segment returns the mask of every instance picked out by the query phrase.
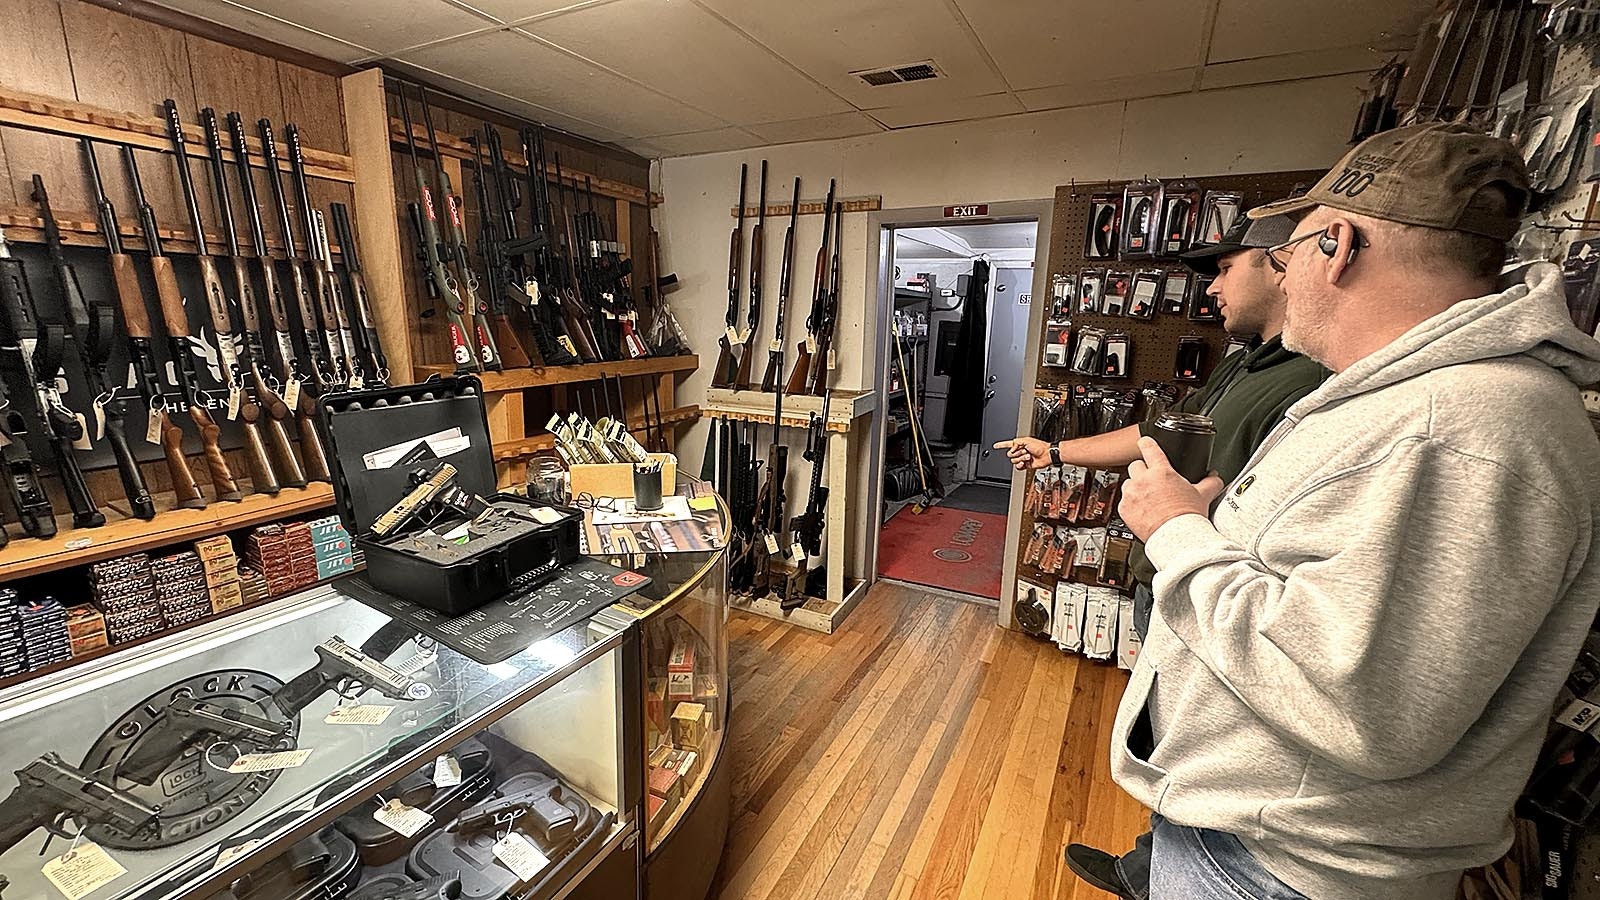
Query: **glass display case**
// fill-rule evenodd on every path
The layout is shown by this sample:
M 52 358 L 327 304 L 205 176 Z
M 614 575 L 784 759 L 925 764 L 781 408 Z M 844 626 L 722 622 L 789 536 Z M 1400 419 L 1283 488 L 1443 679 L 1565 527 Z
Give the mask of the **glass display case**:
M 464 898 L 630 897 L 638 881 L 634 835 L 643 792 L 627 736 L 641 712 L 634 617 L 607 609 L 495 665 L 481 665 L 357 600 L 369 585 L 350 578 L 0 694 L 0 869 L 6 898 L 228 898 L 267 900 L 352 896 L 363 899 L 400 897 L 403 886 L 438 875 L 462 880 Z M 612 880 L 603 889 L 576 890 L 599 873 Z

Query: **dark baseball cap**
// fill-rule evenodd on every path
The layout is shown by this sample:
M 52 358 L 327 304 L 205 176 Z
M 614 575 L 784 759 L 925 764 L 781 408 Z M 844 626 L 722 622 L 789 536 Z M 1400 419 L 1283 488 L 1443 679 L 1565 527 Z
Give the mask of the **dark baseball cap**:
M 1200 245 L 1194 249 L 1180 255 L 1179 259 L 1190 269 L 1202 275 L 1215 276 L 1219 273 L 1219 264 L 1221 257 L 1244 250 L 1269 248 L 1289 240 L 1292 236 L 1297 221 L 1294 217 L 1281 215 L 1257 219 L 1238 217 L 1220 242 Z
M 1514 235 L 1529 204 L 1530 188 L 1524 161 L 1514 145 L 1461 124 L 1437 123 L 1402 127 L 1374 135 L 1354 148 L 1303 196 L 1258 207 L 1247 214 L 1252 218 L 1279 215 L 1299 216 L 1319 205 L 1399 223 L 1468 233 L 1506 241 Z

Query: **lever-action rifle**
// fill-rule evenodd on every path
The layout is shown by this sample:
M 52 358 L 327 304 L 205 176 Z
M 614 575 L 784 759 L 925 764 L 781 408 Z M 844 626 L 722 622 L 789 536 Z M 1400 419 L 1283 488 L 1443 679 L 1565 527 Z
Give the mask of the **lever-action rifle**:
M 507 299 L 515 278 L 500 232 L 502 220 L 492 200 L 489 182 L 491 175 L 483 154 L 483 143 L 475 133 L 465 138 L 473 151 L 475 169 L 473 179 L 478 200 L 479 222 L 478 248 L 484 264 L 488 289 L 488 318 L 503 364 L 514 368 L 531 366 L 533 362 L 522 342 L 508 311 Z M 494 133 L 493 125 L 486 125 L 488 133 Z
M 147 520 L 155 518 L 156 509 L 126 435 L 124 424 L 127 404 L 116 394 L 120 385 L 108 375 L 108 365 L 116 332 L 116 315 L 113 307 L 98 300 L 91 303 L 86 300 L 77 281 L 76 272 L 66 258 L 58 224 L 54 216 L 42 178 L 36 174 L 32 177 L 34 202 L 38 203 L 56 288 L 66 308 L 88 386 L 96 395 L 93 405 L 97 425 L 95 438 L 104 436 L 111 445 L 124 491 L 134 517 Z
M 816 330 L 817 340 L 810 381 L 809 392 L 814 395 L 826 394 L 829 375 L 833 368 L 832 347 L 837 325 L 841 286 L 841 257 L 840 248 L 843 241 L 843 202 L 836 202 L 834 212 L 835 223 L 833 239 L 833 253 L 829 286 Z
M 739 197 L 736 224 L 731 234 L 728 270 L 728 305 L 725 317 L 726 332 L 719 340 L 719 353 L 712 375 L 711 386 L 721 388 L 735 387 L 739 364 L 737 347 L 740 343 L 737 330 L 739 306 L 741 266 L 743 258 L 743 233 L 747 186 L 748 164 L 741 164 Z
M 63 403 L 55 382 L 65 354 L 66 330 L 61 324 L 40 322 L 21 260 L 12 257 L 8 246 L 0 230 L 0 317 L 0 373 L 10 384 L 12 398 L 26 397 L 23 430 L 27 430 L 27 419 L 47 438 L 58 475 L 62 479 L 73 514 L 74 527 L 97 527 L 105 523 L 104 515 L 98 510 L 73 453 L 74 443 L 87 437 L 82 418 Z
M 357 349 L 362 358 L 368 386 L 384 386 L 388 384 L 390 373 L 361 269 L 360 256 L 348 210 L 344 204 L 335 202 L 329 206 L 345 267 L 345 272 L 360 329 L 354 331 Z
M 472 319 L 483 368 L 498 372 L 502 367 L 501 357 L 490 330 L 487 318 L 488 306 L 479 296 L 477 277 L 470 264 L 461 209 L 462 203 L 460 197 L 456 195 L 449 175 L 444 168 L 425 87 L 418 85 L 418 92 L 430 150 L 434 163 L 434 174 L 445 210 L 445 240 L 440 251 L 446 263 L 455 265 L 459 274 L 458 284 L 464 291 L 464 301 Z
M 791 208 L 790 221 L 785 235 L 779 294 L 776 313 L 774 338 L 769 348 L 767 366 L 761 384 L 761 391 L 783 393 L 779 379 L 783 378 L 784 358 L 784 327 L 787 308 L 791 297 L 800 182 L 796 177 Z
M 824 206 L 824 230 L 815 265 L 812 303 L 806 322 L 807 338 L 797 343 L 797 356 L 784 390 L 788 394 L 804 394 L 813 359 L 812 348 L 819 346 L 819 327 L 828 299 L 829 244 L 832 233 L 835 181 L 830 179 L 830 186 Z
M 446 311 L 453 361 L 456 374 L 483 370 L 483 363 L 469 341 L 466 317 L 469 313 L 454 277 L 447 268 L 441 255 L 446 245 L 440 238 L 436 208 L 428 174 L 420 162 L 410 116 L 405 82 L 397 82 L 398 97 L 418 193 L 417 210 L 413 221 L 419 232 L 426 276 Z
M 734 387 L 743 390 L 750 389 L 757 331 L 760 320 L 762 283 L 764 272 L 764 233 L 766 213 L 767 181 L 767 160 L 762 160 L 759 187 L 757 220 L 751 231 L 749 276 L 750 282 L 750 297 L 745 334 L 746 346 L 738 364 Z
M 319 224 L 317 213 L 310 199 L 302 146 L 297 125 L 285 125 L 285 137 L 289 153 L 291 172 L 306 239 L 307 257 L 310 262 L 317 309 L 321 321 L 326 348 L 341 382 L 351 388 L 360 388 L 365 380 L 353 342 L 349 320 L 332 266 L 331 252 L 325 252 L 324 228 Z
M 153 350 L 153 335 L 143 291 L 132 258 L 124 252 L 114 207 L 106 195 L 93 144 L 88 138 L 81 142 L 96 203 L 99 229 L 106 243 L 112 276 L 127 340 L 131 365 L 143 399 L 149 411 L 146 439 L 162 446 L 179 508 L 202 509 L 206 503 L 184 456 L 182 431 L 170 417 L 159 368 Z M 131 150 L 124 148 L 125 153 L 131 156 Z M 181 353 L 187 358 L 187 347 Z
M 233 321 L 216 262 L 209 252 L 196 191 L 191 178 L 180 118 L 174 101 L 168 99 L 163 104 L 169 139 L 172 145 L 182 195 L 186 205 L 196 246 L 196 257 L 201 273 L 207 308 L 216 338 L 220 367 L 224 385 L 229 391 L 229 413 L 237 412 L 245 438 L 245 453 L 254 489 L 259 493 L 276 494 L 280 488 L 268 457 L 260 426 L 262 411 L 247 380 L 235 347 Z
M 313 300 L 309 283 L 295 242 L 287 195 L 283 186 L 276 141 L 271 121 L 262 117 L 257 124 L 263 148 L 263 157 L 279 218 L 279 226 L 290 276 L 290 285 L 300 320 L 301 330 L 306 352 L 310 359 L 315 382 L 313 397 L 337 389 L 343 380 L 336 361 L 338 342 L 337 336 L 327 331 L 319 333 L 319 303 Z M 306 241 L 309 256 L 312 237 L 308 231 Z M 302 384 L 302 393 L 313 385 Z
M 304 461 L 304 475 L 297 476 L 297 468 L 284 461 L 285 482 L 292 485 L 299 476 L 324 483 L 332 480 L 316 424 L 317 406 L 313 390 L 303 387 L 312 383 L 301 368 L 293 340 L 288 312 L 274 258 L 270 254 L 261 217 L 242 117 L 235 111 L 227 116 L 237 165 L 237 173 L 248 218 L 253 248 L 263 280 L 268 314 L 273 330 L 277 359 L 275 376 L 265 375 L 266 353 L 256 354 L 255 345 L 261 344 L 258 310 L 245 293 L 240 294 L 240 305 L 247 336 L 256 335 L 250 353 L 260 379 L 256 386 L 270 416 L 275 415 L 276 406 L 271 399 L 281 388 L 283 404 L 296 415 L 300 442 L 300 454 Z M 277 183 L 277 174 L 275 168 L 267 173 L 273 182 Z
M 125 145 L 123 149 L 139 213 L 141 229 L 149 255 L 179 390 L 185 399 L 190 417 L 199 431 L 208 468 L 217 500 L 241 501 L 242 494 L 219 445 L 220 430 L 208 410 L 208 397 L 200 386 L 189 346 L 189 326 L 185 301 L 170 258 L 163 251 L 154 212 L 144 193 L 133 148 Z M 203 246 L 203 236 L 198 240 Z

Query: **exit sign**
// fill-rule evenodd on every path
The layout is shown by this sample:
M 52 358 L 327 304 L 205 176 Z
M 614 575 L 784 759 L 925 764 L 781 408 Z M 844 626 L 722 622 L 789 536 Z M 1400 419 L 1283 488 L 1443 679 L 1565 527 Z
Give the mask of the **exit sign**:
M 950 206 L 944 207 L 944 218 L 970 218 L 987 217 L 989 208 L 987 204 L 976 204 L 974 205 Z

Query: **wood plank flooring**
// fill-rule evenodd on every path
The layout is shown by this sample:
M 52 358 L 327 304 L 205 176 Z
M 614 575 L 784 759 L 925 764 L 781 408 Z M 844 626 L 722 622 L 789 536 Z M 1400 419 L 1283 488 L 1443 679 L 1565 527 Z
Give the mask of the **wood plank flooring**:
M 880 582 L 833 636 L 735 612 L 729 623 L 732 710 L 733 815 L 729 839 L 713 894 L 723 900 L 1098 900 L 1109 896 L 1080 883 L 1061 861 L 1064 844 L 1077 841 L 1121 851 L 1147 826 L 1147 812 L 1110 781 L 1109 731 L 1127 676 L 1113 667 L 1065 655 L 1050 645 L 996 627 L 994 608 Z

